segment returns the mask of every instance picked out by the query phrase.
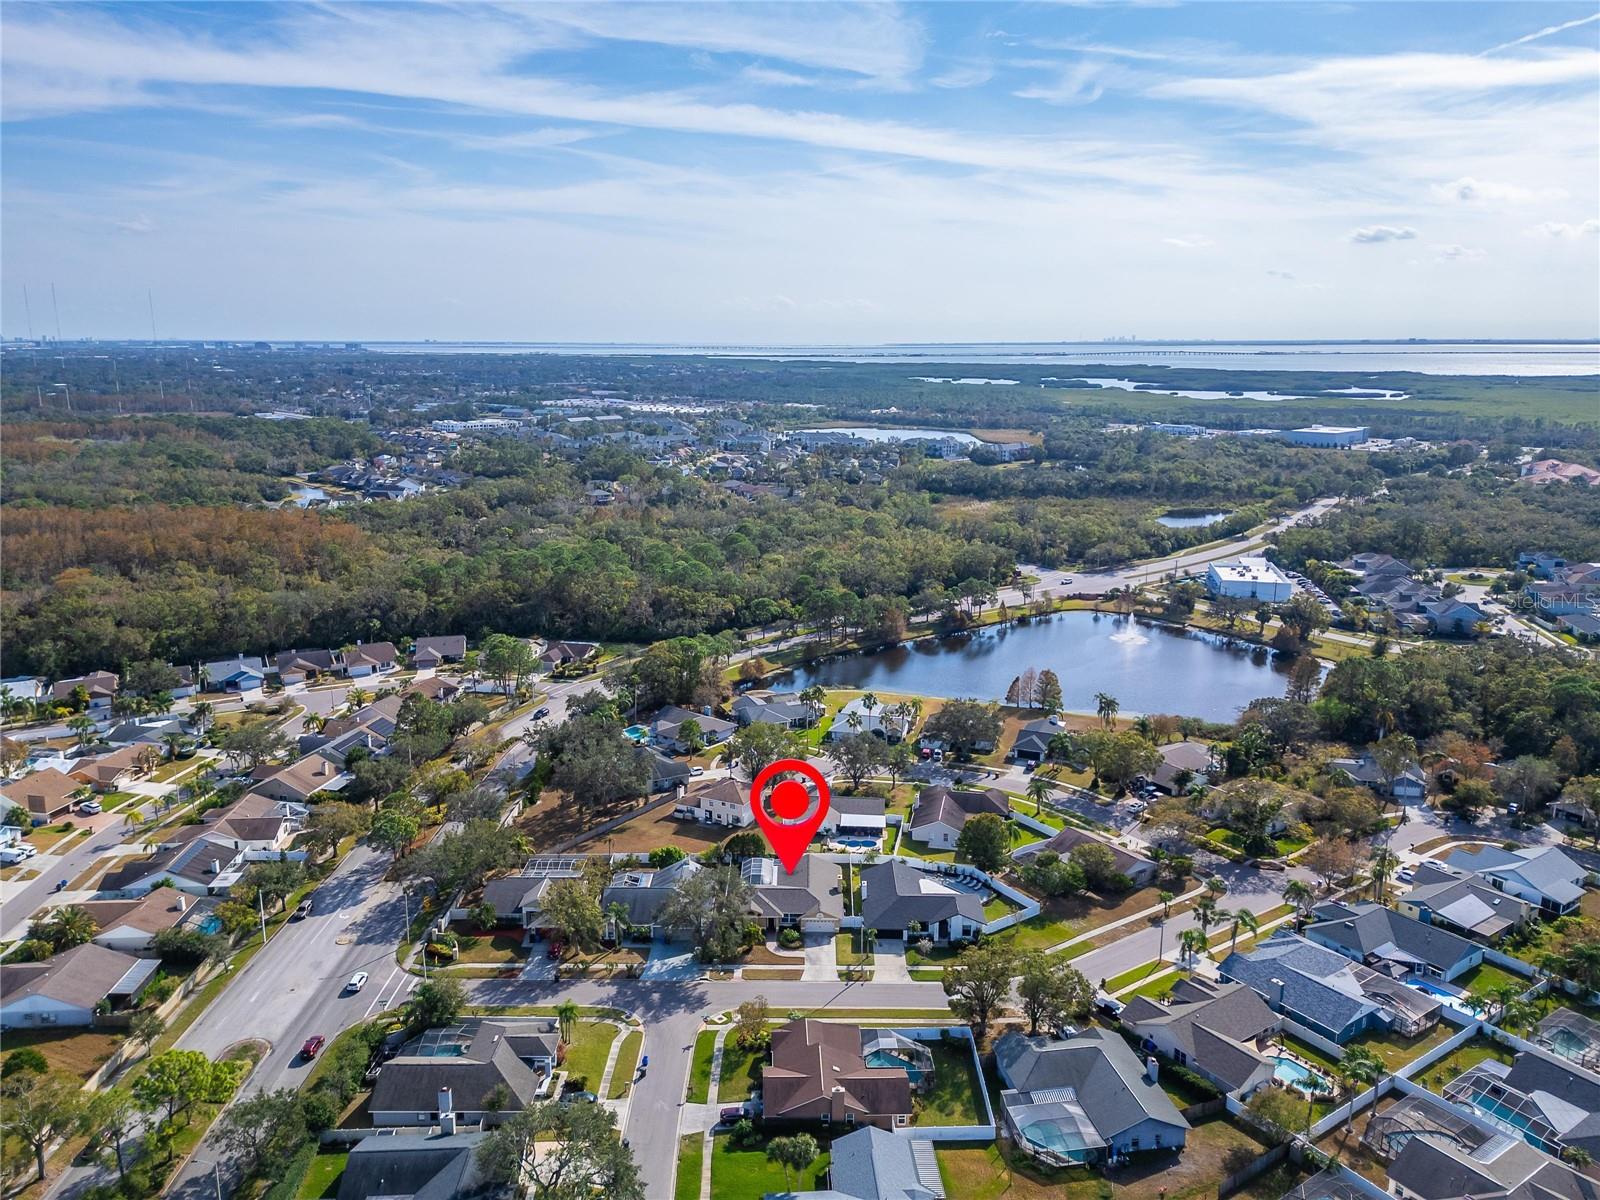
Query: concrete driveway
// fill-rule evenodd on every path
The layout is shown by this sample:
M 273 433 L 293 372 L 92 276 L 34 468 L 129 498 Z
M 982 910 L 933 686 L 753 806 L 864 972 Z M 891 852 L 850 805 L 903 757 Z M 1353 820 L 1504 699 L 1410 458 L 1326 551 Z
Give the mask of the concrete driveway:
M 873 983 L 908 983 L 912 982 L 905 956 L 905 943 L 903 939 L 880 939 L 874 943 L 873 976 Z
M 802 979 L 806 981 L 837 981 L 836 943 L 832 934 L 807 933 L 804 944 L 805 962 Z

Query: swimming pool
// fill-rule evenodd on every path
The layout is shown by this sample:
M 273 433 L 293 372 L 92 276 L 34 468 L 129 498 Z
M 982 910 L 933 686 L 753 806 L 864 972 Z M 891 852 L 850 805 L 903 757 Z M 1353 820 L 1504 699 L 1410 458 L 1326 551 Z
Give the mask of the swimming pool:
M 1406 986 L 1438 999 L 1442 1004 L 1466 1016 L 1476 1019 L 1483 1015 L 1482 1011 L 1468 1004 L 1461 997 L 1438 986 L 1423 980 L 1411 979 L 1405 981 Z
M 1565 1028 L 1556 1028 L 1543 1036 L 1544 1043 L 1557 1054 L 1575 1061 L 1581 1060 L 1589 1047 L 1588 1042 L 1580 1036 Z
M 1310 1093 L 1331 1091 L 1329 1083 L 1324 1077 L 1294 1060 L 1284 1056 L 1273 1056 L 1271 1060 L 1274 1064 L 1274 1077 L 1279 1081 L 1299 1090 Z
M 834 841 L 841 845 L 862 848 L 877 848 L 880 843 L 880 839 L 876 837 L 846 835 L 835 837 Z
M 1532 1119 L 1518 1112 L 1507 1104 L 1483 1091 L 1475 1090 L 1467 1097 L 1470 1106 L 1503 1127 L 1507 1127 L 1520 1134 L 1527 1143 L 1540 1150 L 1553 1155 L 1559 1155 L 1560 1150 L 1531 1131 Z
M 636 742 L 643 742 L 649 736 L 649 728 L 638 724 L 627 727 L 624 732 L 626 737 Z

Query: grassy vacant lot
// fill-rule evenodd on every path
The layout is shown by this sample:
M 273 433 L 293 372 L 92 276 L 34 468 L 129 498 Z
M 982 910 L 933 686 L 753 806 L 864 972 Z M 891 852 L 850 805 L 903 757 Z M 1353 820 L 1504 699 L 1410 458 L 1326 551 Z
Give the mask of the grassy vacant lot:
M 4 1037 L 4 1051 L 8 1053 L 25 1046 L 35 1048 L 43 1054 L 52 1070 L 84 1079 L 109 1058 L 123 1039 L 122 1032 L 102 1029 L 32 1029 L 28 1030 L 8 1030 Z
M 1043 900 L 1040 914 L 996 935 L 1007 940 L 1018 950 L 1045 949 L 1159 904 L 1159 888 L 1144 888 L 1121 896 L 1100 898 L 1090 894 Z
M 696 821 L 684 821 L 673 818 L 671 804 L 634 818 L 605 836 L 593 839 L 585 845 L 587 849 L 595 851 L 603 849 L 608 852 L 645 854 L 662 845 L 675 845 L 693 856 L 717 844 L 737 830 L 722 826 L 706 825 Z
M 337 1196 L 340 1179 L 348 1158 L 348 1151 L 332 1153 L 317 1153 L 297 1192 L 296 1200 L 322 1200 Z
M 916 1123 L 922 1125 L 980 1125 L 984 1119 L 979 1097 L 982 1082 L 977 1072 L 969 1044 L 961 1039 L 922 1043 L 933 1053 L 934 1073 L 929 1089 L 918 1098 Z
M 825 1176 L 829 1159 L 826 1144 L 816 1160 L 795 1178 L 792 1171 L 790 1179 L 786 1182 L 783 1168 L 767 1159 L 765 1151 L 765 1138 L 743 1149 L 733 1149 L 726 1134 L 713 1137 L 711 1177 L 711 1200 L 748 1200 L 771 1193 L 780 1193 L 793 1188 L 801 1191 L 817 1189 Z

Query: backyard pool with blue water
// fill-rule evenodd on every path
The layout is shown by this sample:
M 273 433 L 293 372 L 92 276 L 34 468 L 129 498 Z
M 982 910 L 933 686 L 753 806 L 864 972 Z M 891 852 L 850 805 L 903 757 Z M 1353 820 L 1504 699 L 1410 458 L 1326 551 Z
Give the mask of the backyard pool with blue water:
M 1298 1062 L 1285 1056 L 1273 1056 L 1271 1060 L 1274 1064 L 1274 1077 L 1280 1082 L 1304 1092 L 1313 1093 L 1332 1091 L 1327 1079 Z

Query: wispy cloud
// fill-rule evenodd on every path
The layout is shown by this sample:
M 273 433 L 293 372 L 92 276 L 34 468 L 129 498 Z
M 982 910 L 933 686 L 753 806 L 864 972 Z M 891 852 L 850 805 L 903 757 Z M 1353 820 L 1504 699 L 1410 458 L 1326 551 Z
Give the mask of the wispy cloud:
M 1524 231 L 1529 234 L 1559 239 L 1575 239 L 1600 234 L 1600 219 L 1591 218 L 1578 223 L 1571 223 L 1551 221 L 1543 222 Z
M 1185 236 L 1170 236 L 1162 239 L 1164 244 L 1184 249 L 1196 249 L 1210 247 L 1215 245 L 1214 239 L 1199 233 Z
M 1482 52 L 1483 55 L 1492 54 L 1526 44 L 1578 27 L 1600 21 L 1600 13 L 1594 13 L 1581 18 L 1554 25 L 1548 26 L 1529 34 L 1498 45 Z
M 1374 244 L 1395 241 L 1414 240 L 1418 235 L 1414 228 L 1383 225 L 1369 225 L 1352 230 L 1348 236 L 1350 241 L 1360 244 Z

